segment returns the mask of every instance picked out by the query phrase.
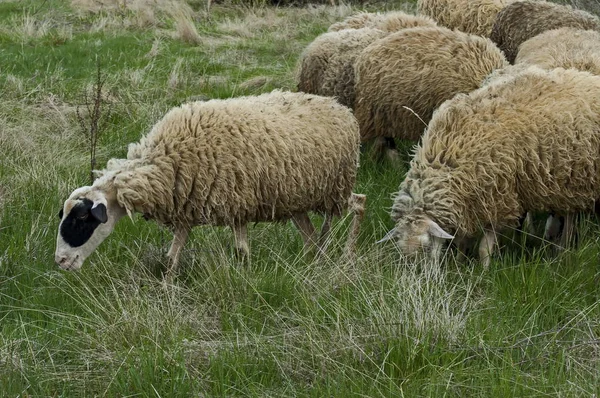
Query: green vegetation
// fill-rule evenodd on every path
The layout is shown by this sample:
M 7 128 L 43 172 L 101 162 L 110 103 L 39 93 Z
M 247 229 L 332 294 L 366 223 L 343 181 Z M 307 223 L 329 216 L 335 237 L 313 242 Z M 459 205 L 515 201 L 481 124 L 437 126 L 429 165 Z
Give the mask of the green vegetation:
M 89 182 L 89 149 L 76 115 L 94 86 L 97 61 L 101 63 L 110 118 L 100 138 L 97 156 L 100 167 L 110 158 L 125 156 L 126 145 L 139 139 L 169 108 L 188 100 L 256 94 L 278 88 L 294 90 L 294 66 L 301 50 L 330 24 L 357 10 L 350 7 L 271 8 L 213 4 L 208 15 L 203 1 L 190 2 L 189 6 L 169 1 L 0 1 L 0 397 L 186 396 L 433 397 L 597 396 L 600 391 L 600 271 L 598 229 L 595 220 L 585 220 L 577 249 L 557 254 L 536 240 L 509 242 L 487 271 L 475 263 L 459 263 L 452 258 L 442 267 L 405 263 L 391 245 L 373 245 L 392 225 L 388 215 L 391 199 L 406 170 L 406 162 L 376 164 L 363 155 L 357 192 L 368 194 L 368 205 L 355 264 L 339 260 L 349 219 L 336 223 L 329 256 L 316 262 L 301 256 L 301 239 L 290 224 L 258 224 L 249 230 L 252 255 L 248 265 L 237 264 L 231 247 L 232 231 L 218 228 L 196 228 L 184 254 L 182 270 L 174 285 L 164 285 L 159 277 L 171 236 L 168 231 L 139 217 L 125 220 L 77 273 L 62 272 L 53 262 L 59 208 L 72 189 Z M 410 9 L 414 5 L 388 2 L 384 7 Z

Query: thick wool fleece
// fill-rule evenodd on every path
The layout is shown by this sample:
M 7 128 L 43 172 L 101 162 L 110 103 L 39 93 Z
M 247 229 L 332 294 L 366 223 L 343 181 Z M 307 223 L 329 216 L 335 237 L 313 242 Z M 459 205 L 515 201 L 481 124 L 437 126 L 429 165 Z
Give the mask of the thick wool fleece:
M 390 33 L 404 29 L 422 26 L 428 26 L 433 27 L 437 25 L 434 20 L 426 16 L 418 16 L 409 14 L 399 11 L 394 11 L 385 13 L 370 13 L 362 12 L 351 16 L 340 22 L 334 23 L 329 27 L 328 32 L 340 31 L 346 29 L 354 29 L 369 28 L 378 29 Z
M 453 29 L 457 29 L 464 32 L 489 37 L 497 14 L 507 5 L 515 0 L 418 0 L 417 5 L 418 12 L 431 18 L 436 21 L 438 25 Z
M 359 53 L 370 44 L 386 35 L 384 31 L 368 28 L 362 29 L 351 29 L 325 33 L 316 38 L 305 50 L 300 57 L 297 78 L 299 91 L 326 96 L 335 96 L 340 103 L 350 107 L 354 106 L 355 93 L 354 88 L 354 62 Z
M 588 71 L 596 75 L 600 75 L 600 32 L 589 30 L 583 30 L 572 28 L 562 28 L 553 30 L 547 31 L 524 42 L 520 45 L 518 54 L 515 60 L 515 64 L 526 64 L 535 65 L 545 69 L 552 69 L 557 67 L 561 67 L 566 69 L 573 68 L 584 71 Z
M 544 1 L 519 1 L 509 5 L 499 12 L 495 21 L 490 37 L 505 54 L 508 61 L 513 63 L 519 50 L 519 46 L 525 41 L 546 31 L 566 27 L 570 27 L 585 30 L 593 30 L 600 31 L 600 19 L 586 11 L 574 9 L 567 5 L 561 5 Z
M 417 28 L 407 29 L 390 35 L 373 43 L 363 50 L 356 60 L 355 65 L 356 92 L 355 111 L 361 130 L 361 137 L 363 141 L 376 137 L 394 137 L 412 140 L 419 140 L 434 110 L 443 102 L 458 93 L 471 91 L 477 88 L 487 75 L 495 69 L 508 65 L 501 52 L 489 39 L 443 28 L 436 28 Z
M 103 177 L 116 192 L 117 200 L 129 213 L 138 212 L 174 228 L 199 225 L 234 226 L 252 222 L 286 220 L 295 214 L 310 211 L 338 215 L 346 208 L 355 182 L 359 151 L 359 137 L 357 124 L 349 109 L 338 104 L 333 99 L 306 94 L 275 91 L 264 95 L 185 104 L 168 112 L 139 143 L 130 144 L 127 159 L 109 161 Z
M 568 212 L 594 209 L 595 200 L 600 198 L 600 77 L 572 69 L 557 69 L 546 71 L 533 66 L 509 78 L 505 76 L 469 94 L 461 94 L 446 102 L 436 111 L 411 163 L 410 169 L 400 188 L 401 193 L 408 193 L 414 202 L 407 207 L 407 196 L 398 194 L 391 216 L 396 220 L 423 212 L 449 232 L 468 237 L 476 234 L 483 228 L 499 229 L 518 226 L 519 219 L 526 211 L 545 211 Z

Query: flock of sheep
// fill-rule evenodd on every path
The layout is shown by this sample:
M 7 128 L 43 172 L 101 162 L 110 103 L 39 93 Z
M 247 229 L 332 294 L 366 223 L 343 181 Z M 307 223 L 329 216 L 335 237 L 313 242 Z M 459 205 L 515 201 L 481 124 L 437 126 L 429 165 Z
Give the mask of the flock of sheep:
M 451 239 L 462 251 L 480 236 L 479 257 L 486 267 L 497 244 L 497 231 L 517 227 L 530 212 L 550 212 L 544 236 L 555 240 L 561 232 L 564 245 L 573 233 L 573 214 L 593 210 L 600 193 L 600 76 L 600 19 L 586 12 L 544 1 L 484 0 L 418 0 L 418 16 L 399 12 L 357 14 L 333 25 L 306 48 L 298 62 L 298 93 L 277 91 L 257 96 L 189 103 L 171 110 L 139 143 L 130 144 L 126 159 L 112 159 L 91 186 L 79 188 L 63 203 L 55 259 L 63 269 L 77 269 L 113 229 L 119 219 L 137 212 L 173 229 L 174 239 L 168 254 L 171 276 L 192 227 L 199 225 L 228 226 L 234 231 L 236 249 L 243 255 L 249 254 L 246 225 L 251 222 L 292 220 L 300 232 L 308 250 L 312 245 L 324 251 L 332 219 L 350 207 L 355 216 L 347 247 L 351 251 L 364 210 L 365 196 L 353 193 L 362 142 L 374 140 L 380 153 L 394 154 L 394 139 L 419 141 L 408 172 L 395 196 L 391 214 L 396 226 L 381 241 L 393 239 L 404 254 L 424 253 L 439 260 L 445 243 Z M 319 237 L 308 215 L 309 211 L 326 215 Z

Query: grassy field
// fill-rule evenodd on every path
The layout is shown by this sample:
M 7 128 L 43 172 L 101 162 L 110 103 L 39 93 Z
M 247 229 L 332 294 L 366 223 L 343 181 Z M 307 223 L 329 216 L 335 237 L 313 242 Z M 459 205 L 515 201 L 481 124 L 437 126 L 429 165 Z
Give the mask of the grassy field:
M 118 1 L 4 0 L 0 2 L 0 397 L 185 397 L 189 396 L 366 397 L 594 397 L 600 392 L 600 265 L 597 220 L 584 220 L 578 248 L 555 255 L 552 248 L 534 239 L 510 241 L 486 272 L 476 263 L 457 263 L 451 256 L 443 267 L 405 263 L 391 245 L 373 245 L 392 225 L 388 215 L 392 194 L 403 178 L 407 162 L 377 164 L 363 157 L 356 191 L 368 195 L 368 207 L 355 263 L 339 260 L 349 219 L 338 221 L 329 254 L 318 262 L 301 257 L 301 239 L 291 225 L 258 224 L 249 230 L 252 257 L 247 265 L 239 265 L 232 254 L 230 229 L 197 228 L 186 248 L 181 272 L 173 285 L 163 286 L 159 277 L 171 237 L 170 232 L 140 217 L 122 222 L 79 272 L 62 272 L 53 262 L 59 208 L 72 189 L 89 183 L 89 144 L 76 115 L 89 119 L 84 107 L 94 88 L 98 63 L 104 79 L 103 126 L 96 157 L 100 168 L 112 157 L 124 157 L 127 143 L 137 141 L 169 108 L 191 99 L 221 98 L 294 88 L 294 65 L 302 49 L 330 24 L 357 10 L 349 6 L 298 8 L 278 8 L 214 5 L 207 14 L 206 2 Z M 375 9 L 411 9 L 414 5 L 389 2 Z

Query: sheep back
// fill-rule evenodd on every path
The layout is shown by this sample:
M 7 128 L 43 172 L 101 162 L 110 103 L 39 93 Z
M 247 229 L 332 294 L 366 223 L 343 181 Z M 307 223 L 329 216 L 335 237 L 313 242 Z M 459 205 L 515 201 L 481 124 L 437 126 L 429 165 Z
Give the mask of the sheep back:
M 411 163 L 411 167 L 401 187 L 401 192 L 408 192 L 414 202 L 413 206 L 426 212 L 446 230 L 456 232 L 463 236 L 473 236 L 483 227 L 498 229 L 517 226 L 521 215 L 528 211 L 577 211 L 593 209 L 595 200 L 600 197 L 600 77 L 572 69 L 557 68 L 549 72 L 533 66 L 508 78 L 499 79 L 469 94 L 460 94 L 443 104 L 435 113 Z M 396 214 L 406 213 L 406 205 L 398 202 Z M 406 195 L 400 195 L 396 198 L 406 200 Z
M 567 69 L 572 68 L 584 71 L 588 71 L 596 75 L 600 75 L 600 32 L 589 30 L 582 30 L 574 28 L 561 28 L 547 31 L 524 42 L 520 45 L 518 54 L 515 60 L 515 64 L 527 64 L 536 65 L 545 69 L 549 69 L 560 67 Z
M 297 75 L 297 85 L 299 91 L 326 96 L 335 96 L 341 104 L 351 107 L 354 106 L 355 93 L 354 86 L 354 62 L 359 53 L 367 46 L 378 39 L 384 37 L 386 33 L 377 29 L 364 28 L 362 29 L 350 29 L 325 33 L 316 38 L 305 50 L 300 57 Z
M 508 61 L 514 63 L 519 47 L 525 41 L 546 31 L 566 27 L 570 27 L 585 30 L 593 30 L 600 31 L 600 20 L 595 16 L 583 10 L 577 10 L 567 5 L 563 5 L 542 1 L 518 1 L 507 6 L 498 13 L 490 37 L 505 54 Z
M 375 137 L 394 137 L 412 140 L 419 139 L 434 110 L 444 101 L 461 92 L 468 92 L 476 88 L 492 70 L 508 65 L 501 52 L 489 39 L 443 28 L 417 28 L 407 29 L 390 35 L 368 46 L 358 57 L 355 64 L 356 92 L 355 111 L 361 130 L 361 139 L 365 141 Z
M 351 16 L 340 22 L 334 23 L 329 27 L 328 32 L 339 31 L 346 29 L 354 29 L 369 28 L 378 29 L 389 33 L 398 31 L 404 29 L 422 26 L 428 26 L 433 27 L 437 25 L 434 20 L 426 16 L 418 15 L 413 15 L 400 11 L 393 11 L 385 13 L 370 13 L 362 12 Z
M 345 209 L 355 182 L 359 150 L 359 137 L 357 124 L 350 110 L 331 99 L 308 94 L 274 91 L 260 96 L 188 103 L 173 109 L 165 115 L 139 143 L 130 144 L 127 159 L 110 163 L 106 173 L 112 173 L 118 201 L 130 212 L 136 211 L 167 225 L 203 225 L 231 226 L 253 222 L 286 220 L 296 213 L 311 211 L 338 215 Z
M 417 3 L 417 9 L 419 13 L 430 17 L 438 23 L 436 24 L 452 29 L 457 29 L 467 33 L 489 37 L 497 14 L 507 5 L 513 0 L 419 0 Z

